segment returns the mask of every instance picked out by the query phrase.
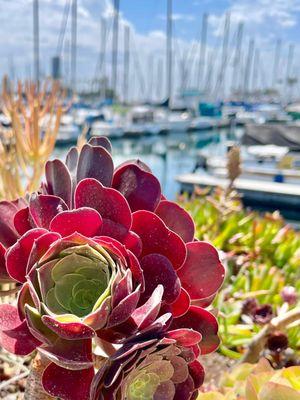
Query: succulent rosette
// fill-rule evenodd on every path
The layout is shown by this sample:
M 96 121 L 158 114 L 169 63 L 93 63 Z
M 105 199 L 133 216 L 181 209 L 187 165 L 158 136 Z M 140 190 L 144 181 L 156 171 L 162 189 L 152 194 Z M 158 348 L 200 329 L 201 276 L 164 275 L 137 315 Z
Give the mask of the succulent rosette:
M 43 384 L 46 391 L 52 395 L 66 400 L 89 399 L 91 382 L 96 380 L 93 356 L 95 346 L 110 349 L 103 376 L 108 374 L 115 362 L 114 354 L 133 354 L 129 361 L 136 367 L 123 370 L 118 376 L 127 377 L 119 392 L 114 384 L 110 385 L 125 398 L 134 399 L 135 388 L 148 376 L 146 365 L 151 359 L 172 364 L 171 357 L 182 357 L 194 345 L 204 354 L 214 351 L 219 343 L 216 318 L 205 309 L 212 301 L 224 278 L 224 270 L 215 248 L 208 243 L 196 241 L 194 237 L 194 223 L 188 213 L 175 203 L 168 201 L 163 197 L 159 183 L 146 165 L 139 161 L 129 161 L 114 169 L 110 142 L 105 138 L 94 138 L 79 151 L 75 147 L 70 150 L 64 164 L 61 160 L 48 161 L 45 170 L 45 181 L 38 192 L 25 199 L 0 203 L 0 281 L 16 282 L 19 289 L 17 306 L 0 305 L 0 343 L 4 349 L 19 355 L 29 354 L 36 349 L 50 361 L 43 375 Z M 162 398 L 154 395 L 161 385 L 175 385 L 171 392 L 176 393 L 179 382 L 172 376 L 170 367 L 164 381 L 154 381 L 148 398 Z M 101 382 L 96 391 L 101 399 L 112 398 L 101 393 Z M 184 399 L 191 399 L 197 386 L 194 381 L 194 387 Z M 185 370 L 194 371 L 193 366 L 186 360 Z M 177 398 L 174 393 L 165 399 Z M 193 372 L 189 372 L 189 382 L 193 377 Z M 140 346 L 137 354 L 134 350 Z

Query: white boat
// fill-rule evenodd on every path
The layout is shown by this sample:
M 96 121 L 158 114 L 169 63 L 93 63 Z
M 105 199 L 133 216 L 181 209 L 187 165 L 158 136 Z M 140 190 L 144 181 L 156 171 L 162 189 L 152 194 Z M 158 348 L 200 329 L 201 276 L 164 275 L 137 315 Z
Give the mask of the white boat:
M 80 128 L 74 123 L 74 119 L 72 115 L 66 114 L 62 116 L 57 138 L 56 143 L 56 145 L 61 146 L 72 144 L 76 144 L 79 136 L 81 132 Z
M 215 121 L 213 118 L 207 117 L 203 117 L 199 116 L 201 117 L 197 117 L 192 120 L 188 129 L 189 131 L 193 131 L 206 130 L 213 129 L 216 125 Z

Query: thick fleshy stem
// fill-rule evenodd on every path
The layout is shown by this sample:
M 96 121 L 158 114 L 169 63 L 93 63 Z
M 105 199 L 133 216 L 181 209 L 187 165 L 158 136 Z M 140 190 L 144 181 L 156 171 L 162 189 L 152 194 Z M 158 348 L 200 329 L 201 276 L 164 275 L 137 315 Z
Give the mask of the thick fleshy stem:
M 53 400 L 54 398 L 46 393 L 43 388 L 41 382 L 42 374 L 49 361 L 42 357 L 38 352 L 31 364 L 30 372 L 27 381 L 24 396 L 24 400 Z

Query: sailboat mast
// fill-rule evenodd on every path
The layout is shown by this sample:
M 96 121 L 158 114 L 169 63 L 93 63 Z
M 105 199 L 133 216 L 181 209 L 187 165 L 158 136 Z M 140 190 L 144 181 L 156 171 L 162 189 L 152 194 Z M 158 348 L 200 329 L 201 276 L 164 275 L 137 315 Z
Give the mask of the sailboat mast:
M 241 68 L 240 69 L 241 63 L 241 54 L 243 35 L 243 31 L 244 27 L 243 23 L 239 23 L 237 33 L 236 46 L 234 60 L 232 74 L 231 86 L 231 90 L 234 95 L 235 91 L 239 89 L 239 84 L 238 84 L 240 76 Z
M 170 101 L 172 93 L 172 62 L 173 64 L 172 55 L 172 36 L 173 32 L 172 19 L 172 0 L 167 0 L 167 24 L 166 28 L 167 32 L 166 53 L 166 66 L 167 64 L 166 72 L 167 94 L 167 98 Z
M 197 86 L 198 90 L 201 90 L 203 86 L 204 70 L 205 67 L 206 53 L 207 31 L 207 28 L 208 14 L 206 13 L 203 14 L 202 23 L 201 38 L 200 49 L 197 80 Z
M 114 10 L 113 27 L 112 48 L 112 85 L 113 95 L 116 99 L 117 85 L 117 74 L 118 70 L 117 66 L 118 60 L 118 46 L 119 24 L 119 14 L 120 0 L 114 0 Z
M 244 84 L 244 96 L 246 96 L 248 94 L 250 86 L 249 81 L 250 81 L 252 66 L 253 62 L 254 46 L 254 40 L 250 38 L 249 45 L 247 59 L 245 67 Z
M 101 92 L 101 99 L 105 100 L 106 96 L 106 64 L 105 66 L 106 58 L 106 47 L 107 31 L 107 27 L 106 20 L 103 16 L 101 19 L 101 38 L 100 59 L 100 72 Z
M 77 75 L 77 23 L 77 0 L 73 0 L 72 3 L 72 15 L 71 36 L 71 84 L 72 92 L 75 93 L 76 91 L 77 81 L 76 83 Z
M 123 85 L 123 89 L 124 103 L 127 104 L 129 100 L 129 87 L 128 83 L 129 79 L 130 57 L 130 28 L 127 24 L 124 29 L 124 68 Z
M 274 58 L 273 72 L 272 79 L 272 87 L 275 88 L 277 83 L 278 77 L 278 68 L 280 60 L 281 50 L 281 41 L 279 38 L 276 42 L 276 44 Z
M 218 79 L 216 87 L 216 96 L 221 97 L 225 96 L 224 95 L 224 83 L 226 75 L 227 64 L 228 58 L 229 33 L 230 29 L 230 13 L 227 13 L 225 18 L 224 31 L 222 47 L 222 52 L 220 70 Z
M 34 0 L 33 3 L 33 24 L 34 50 L 33 48 L 34 54 L 34 79 L 37 85 L 39 85 L 40 74 L 39 49 L 39 0 Z

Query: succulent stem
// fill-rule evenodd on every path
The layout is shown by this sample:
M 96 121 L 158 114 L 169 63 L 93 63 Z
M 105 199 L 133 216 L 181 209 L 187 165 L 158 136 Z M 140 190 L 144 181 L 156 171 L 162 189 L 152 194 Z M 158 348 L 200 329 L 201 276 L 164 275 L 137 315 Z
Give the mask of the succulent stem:
M 43 357 L 38 352 L 31 364 L 30 372 L 27 380 L 26 387 L 24 395 L 24 400 L 53 400 L 54 398 L 46 393 L 43 388 L 41 382 L 42 374 L 45 368 L 49 362 Z

